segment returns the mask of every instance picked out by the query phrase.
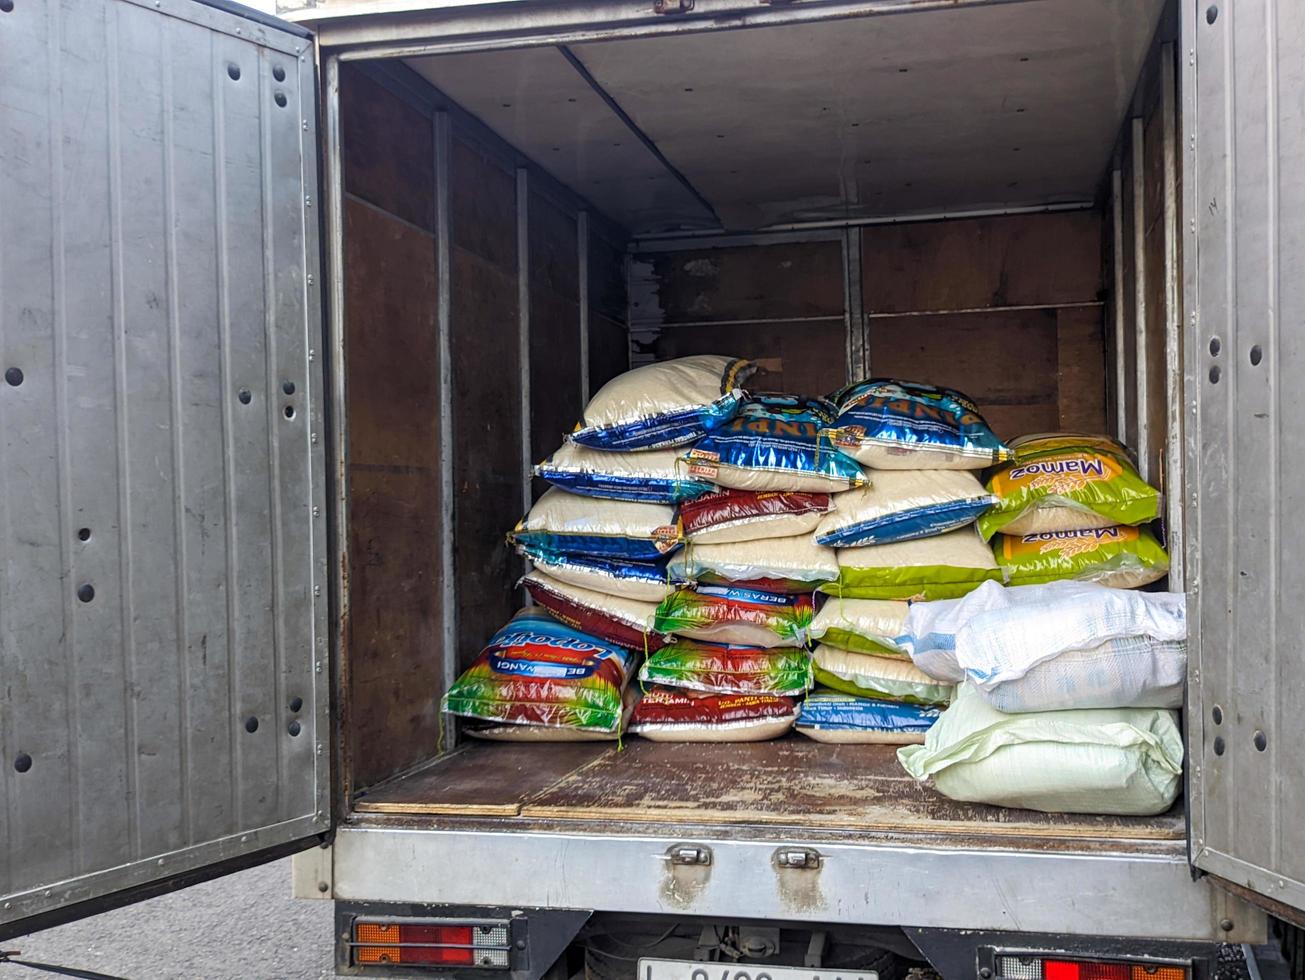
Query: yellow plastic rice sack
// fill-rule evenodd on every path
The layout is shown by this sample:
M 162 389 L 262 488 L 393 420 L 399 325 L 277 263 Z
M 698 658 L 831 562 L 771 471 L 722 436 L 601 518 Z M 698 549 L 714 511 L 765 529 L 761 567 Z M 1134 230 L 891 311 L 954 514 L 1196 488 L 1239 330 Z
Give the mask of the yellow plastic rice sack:
M 1095 529 L 1045 532 L 1020 535 L 999 534 L 992 540 L 995 559 L 1011 585 L 1028 585 L 1068 579 L 1093 582 L 1113 588 L 1139 588 L 1159 580 L 1167 573 L 1169 566 L 1168 554 L 1147 528 L 1115 526 Z
M 1081 530 L 1119 525 L 1139 526 L 1157 518 L 1160 510 L 1160 493 L 1142 480 L 1123 446 L 1109 437 L 1061 433 L 1021 437 L 1012 444 L 1017 459 L 997 470 L 988 481 L 988 489 L 998 500 L 994 507 L 978 519 L 979 530 L 986 541 L 997 533 L 1023 535 L 1043 532 Z

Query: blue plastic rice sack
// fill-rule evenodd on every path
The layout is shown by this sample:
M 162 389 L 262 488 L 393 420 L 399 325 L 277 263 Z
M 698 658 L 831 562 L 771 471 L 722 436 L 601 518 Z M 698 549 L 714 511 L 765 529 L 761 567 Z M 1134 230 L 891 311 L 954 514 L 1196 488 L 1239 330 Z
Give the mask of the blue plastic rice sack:
M 647 365 L 621 374 L 604 385 L 592 398 L 569 440 L 581 445 L 609 451 L 631 451 L 679 446 L 693 442 L 732 419 L 746 396 L 741 385 L 757 368 L 747 360 L 716 355 L 698 355 Z
M 652 562 L 676 550 L 682 543 L 681 528 L 674 508 L 668 505 L 600 499 L 571 494 L 556 488 L 549 488 L 508 536 L 510 543 L 523 548 L 535 548 L 556 554 Z
M 941 715 L 942 709 L 854 696 L 818 688 L 804 700 L 795 728 L 814 740 L 832 743 L 919 744 L 924 742 L 925 734 Z
M 975 404 L 966 396 L 952 389 L 886 379 L 873 379 L 849 385 L 832 396 L 839 413 L 829 435 L 838 447 L 860 462 L 875 469 L 980 469 L 1015 458 L 1010 448 L 994 435 Z
M 535 474 L 560 488 L 576 494 L 622 500 L 672 504 L 696 498 L 718 489 L 712 482 L 690 475 L 689 467 L 675 448 L 634 452 L 617 452 L 598 450 L 568 442 L 535 468 Z
M 998 499 L 986 490 L 973 473 L 959 470 L 881 470 L 870 473 L 871 485 L 838 496 L 834 509 L 822 517 L 815 533 L 817 543 L 832 547 L 850 547 L 906 541 L 935 536 L 970 524 L 994 505 Z
M 728 488 L 755 491 L 836 492 L 865 485 L 865 476 L 858 462 L 836 448 L 828 436 L 821 433 L 834 422 L 833 405 L 822 400 L 769 394 L 749 398 L 734 419 L 703 439 L 686 454 L 690 474 Z
M 625 598 L 659 603 L 681 583 L 673 579 L 668 569 L 666 560 L 640 562 L 552 552 L 537 546 L 521 546 L 517 550 L 530 560 L 534 566 L 556 580 L 590 590 Z

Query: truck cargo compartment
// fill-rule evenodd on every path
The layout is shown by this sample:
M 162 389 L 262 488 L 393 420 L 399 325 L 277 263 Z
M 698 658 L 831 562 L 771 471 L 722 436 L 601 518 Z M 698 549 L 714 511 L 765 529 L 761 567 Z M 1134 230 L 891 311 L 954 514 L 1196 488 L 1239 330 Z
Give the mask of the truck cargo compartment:
M 527 566 L 503 538 L 546 486 L 529 469 L 557 448 L 599 386 L 630 366 L 703 352 L 756 359 L 754 389 L 822 395 L 863 376 L 891 376 L 958 388 L 973 397 L 1001 438 L 1054 430 L 1113 433 L 1139 452 L 1142 474 L 1169 492 L 1167 405 L 1179 380 L 1165 369 L 1165 306 L 1154 299 L 1137 337 L 1132 329 L 1139 275 L 1152 297 L 1164 293 L 1166 224 L 1156 199 L 1135 210 L 1132 187 L 1163 184 L 1162 152 L 1134 161 L 1126 113 L 1138 111 L 1152 128 L 1177 111 L 1158 2 L 1132 7 L 1103 2 L 989 5 L 769 29 L 347 62 L 339 66 L 347 439 L 347 603 L 341 662 L 343 802 L 350 821 L 450 829 L 486 821 L 518 832 L 561 825 L 579 833 L 607 834 L 614 827 L 882 835 L 958 847 L 1144 848 L 1179 854 L 1185 845 L 1184 801 L 1157 818 L 1066 816 L 956 803 L 910 779 L 889 747 L 821 745 L 794 734 L 772 743 L 476 743 L 438 712 L 439 697 L 525 599 L 515 583 Z M 1153 261 L 1135 269 L 1119 249 L 1139 235 Z

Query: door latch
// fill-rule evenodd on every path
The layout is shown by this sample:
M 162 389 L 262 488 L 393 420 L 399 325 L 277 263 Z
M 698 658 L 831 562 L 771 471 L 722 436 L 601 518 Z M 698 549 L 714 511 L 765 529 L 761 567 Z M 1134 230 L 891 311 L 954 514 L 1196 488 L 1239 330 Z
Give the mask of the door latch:
M 809 848 L 779 848 L 774 853 L 774 863 L 779 868 L 812 870 L 821 868 L 821 856 L 816 850 Z
M 695 5 L 695 0 L 654 0 L 653 12 L 660 15 L 673 14 L 683 14 L 691 12 Z
M 679 844 L 668 849 L 667 854 L 669 862 L 676 865 L 697 866 L 712 865 L 712 856 L 710 848 L 701 845 L 687 844 Z

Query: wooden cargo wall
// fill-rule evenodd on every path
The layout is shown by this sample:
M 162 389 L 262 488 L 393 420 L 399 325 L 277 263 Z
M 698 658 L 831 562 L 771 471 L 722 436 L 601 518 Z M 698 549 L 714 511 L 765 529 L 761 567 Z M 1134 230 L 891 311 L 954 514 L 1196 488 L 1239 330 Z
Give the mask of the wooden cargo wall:
M 526 505 L 526 464 L 552 451 L 581 414 L 586 374 L 597 385 L 628 366 L 622 233 L 591 212 L 581 223 L 579 203 L 414 75 L 347 66 L 340 74 L 345 192 L 345 321 L 350 513 L 348 583 L 350 619 L 341 673 L 346 791 L 362 789 L 433 756 L 441 742 L 439 702 L 450 674 L 464 669 L 522 602 L 514 584 L 523 566 L 504 541 Z M 440 327 L 447 317 L 452 411 L 452 445 L 441 445 Z M 452 546 L 453 603 L 446 607 L 442 554 Z M 588 260 L 589 296 L 581 296 L 581 250 Z M 445 151 L 436 153 L 436 129 L 447 125 Z M 440 486 L 451 467 L 452 496 L 443 500 Z M 441 265 L 446 264 L 449 294 L 440 295 Z M 523 430 L 522 391 L 529 391 L 528 421 Z M 590 331 L 582 338 L 582 303 Z M 438 253 L 443 232 L 449 254 Z
M 994 429 L 1004 438 L 1055 430 L 1103 432 L 1106 426 L 1106 362 L 1102 300 L 1101 253 L 1102 215 L 1092 211 L 989 217 L 868 227 L 862 231 L 862 297 L 870 375 L 903 378 L 957 388 L 973 397 Z
M 347 420 L 350 455 L 347 474 L 350 501 L 348 657 L 342 670 L 346 696 L 340 699 L 346 767 L 353 785 L 366 785 L 415 762 L 439 739 L 438 700 L 444 690 L 438 653 L 443 631 L 439 567 L 442 504 L 440 481 L 435 190 L 431 119 L 361 73 L 346 66 L 341 79 L 341 122 L 345 133 L 345 292 Z
M 631 334 L 636 362 L 710 353 L 744 356 L 757 361 L 763 366 L 750 384 L 755 389 L 822 396 L 844 385 L 846 378 L 845 291 L 841 240 L 735 246 L 635 255 L 631 275 Z

